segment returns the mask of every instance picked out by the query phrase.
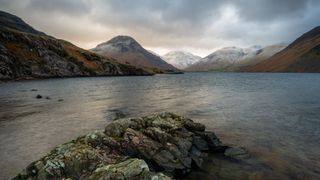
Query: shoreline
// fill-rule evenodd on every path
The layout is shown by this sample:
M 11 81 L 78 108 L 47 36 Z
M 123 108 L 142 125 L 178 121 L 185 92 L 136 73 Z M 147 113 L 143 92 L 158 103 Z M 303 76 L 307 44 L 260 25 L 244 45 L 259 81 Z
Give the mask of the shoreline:
M 69 142 L 56 147 L 48 154 L 39 160 L 30 164 L 19 174 L 12 179 L 17 179 L 77 178 L 95 179 L 104 178 L 134 178 L 139 179 L 148 178 L 169 179 L 181 177 L 187 177 L 193 170 L 201 168 L 202 164 L 206 162 L 208 154 L 212 154 L 218 157 L 223 157 L 229 160 L 239 161 L 251 157 L 245 149 L 238 147 L 230 147 L 223 145 L 213 132 L 205 130 L 205 126 L 190 119 L 168 112 L 163 112 L 144 116 L 145 117 L 119 119 L 115 120 L 106 126 L 104 132 L 96 131 L 77 138 Z

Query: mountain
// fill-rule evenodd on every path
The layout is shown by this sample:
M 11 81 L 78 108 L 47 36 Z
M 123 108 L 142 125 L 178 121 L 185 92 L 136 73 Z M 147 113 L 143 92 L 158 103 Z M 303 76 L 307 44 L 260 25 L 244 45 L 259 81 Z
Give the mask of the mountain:
M 192 65 L 187 68 L 186 69 L 186 70 L 191 71 L 222 71 L 227 70 L 230 68 L 240 60 L 245 57 L 248 56 L 253 56 L 257 52 L 260 47 L 261 46 L 252 46 L 254 47 L 243 49 L 244 48 L 232 47 L 227 47 L 220 49 L 216 51 Z
M 259 45 L 255 45 L 247 48 L 229 47 L 223 48 L 218 50 L 213 53 L 202 59 L 198 62 L 186 68 L 187 71 L 239 71 L 240 67 L 256 64 L 270 57 L 281 50 L 287 46 L 284 44 L 280 44 L 278 45 L 274 45 L 263 47 Z
M 194 55 L 188 52 L 182 51 L 171 51 L 162 56 L 162 60 L 163 59 L 167 62 L 180 69 L 183 69 L 197 62 L 201 59 L 201 57 Z
M 135 40 L 131 37 L 127 36 L 117 36 L 106 42 L 100 44 L 95 47 L 91 51 L 104 56 L 115 58 L 121 62 L 132 65 L 137 67 L 153 69 L 158 69 L 165 72 L 178 72 L 177 68 L 169 64 L 163 60 L 158 56 L 145 49 Z
M 260 63 L 251 66 L 247 66 L 241 69 L 242 71 L 263 72 L 320 72 L 320 26 L 315 28 L 304 34 L 284 49 L 270 58 L 260 62 Z
M 21 79 L 43 78 L 56 77 L 89 76 L 122 75 L 147 75 L 151 73 L 139 68 L 128 65 L 119 63 L 113 59 L 104 57 L 80 48 L 66 41 L 57 39 L 37 30 L 33 28 L 18 17 L 2 11 L 0 11 L 0 80 Z

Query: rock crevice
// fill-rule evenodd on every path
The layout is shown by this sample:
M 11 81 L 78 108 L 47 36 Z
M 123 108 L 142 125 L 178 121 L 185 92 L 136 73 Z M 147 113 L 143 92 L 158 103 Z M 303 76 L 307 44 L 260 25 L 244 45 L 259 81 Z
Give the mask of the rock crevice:
M 139 118 L 131 118 L 119 119 L 110 123 L 106 126 L 104 131 L 97 131 L 93 132 L 57 147 L 44 157 L 30 164 L 24 171 L 17 175 L 14 179 L 52 179 L 54 178 L 89 179 L 170 179 L 188 173 L 192 168 L 201 166 L 208 152 L 213 152 L 218 151 L 224 148 L 219 140 L 213 132 L 206 131 L 204 125 L 195 122 L 190 119 L 172 113 L 164 112 L 146 116 Z

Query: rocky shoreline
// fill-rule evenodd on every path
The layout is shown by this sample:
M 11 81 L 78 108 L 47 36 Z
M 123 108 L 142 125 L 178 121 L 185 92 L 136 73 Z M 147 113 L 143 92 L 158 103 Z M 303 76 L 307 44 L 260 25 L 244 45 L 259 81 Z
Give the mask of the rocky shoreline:
M 49 154 L 29 165 L 13 179 L 119 179 L 172 179 L 182 177 L 187 174 L 193 169 L 201 167 L 208 154 L 223 154 L 232 158 L 237 159 L 237 154 L 241 158 L 249 155 L 242 149 L 231 148 L 223 145 L 214 133 L 206 130 L 203 124 L 197 123 L 190 119 L 168 112 L 163 112 L 142 117 L 117 119 L 106 126 L 104 131 L 96 131 L 80 137 L 67 143 L 61 145 L 52 150 Z

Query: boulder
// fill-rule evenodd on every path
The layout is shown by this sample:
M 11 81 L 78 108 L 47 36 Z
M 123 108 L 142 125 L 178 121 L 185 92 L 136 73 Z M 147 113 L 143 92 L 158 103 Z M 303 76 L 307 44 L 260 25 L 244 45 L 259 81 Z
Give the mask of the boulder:
M 36 97 L 37 99 L 41 99 L 42 97 L 43 96 L 38 94 Z

